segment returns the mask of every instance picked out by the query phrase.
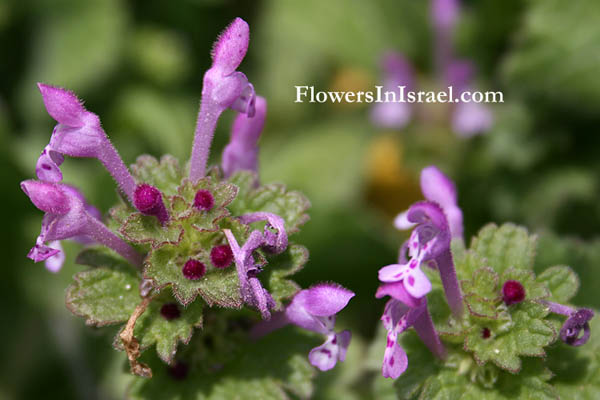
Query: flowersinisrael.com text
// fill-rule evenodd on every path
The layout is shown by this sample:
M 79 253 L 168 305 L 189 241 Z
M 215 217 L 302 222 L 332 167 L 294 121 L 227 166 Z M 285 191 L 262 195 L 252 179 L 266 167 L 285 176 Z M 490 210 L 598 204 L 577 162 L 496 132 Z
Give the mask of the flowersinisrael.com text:
M 335 103 L 389 103 L 393 102 L 406 103 L 504 103 L 503 93 L 499 91 L 461 91 L 455 98 L 453 87 L 449 86 L 443 91 L 414 91 L 406 90 L 406 86 L 397 86 L 397 90 L 393 91 L 384 91 L 382 86 L 375 86 L 373 91 L 316 91 L 314 86 L 295 86 L 296 92 L 295 103 L 324 103 L 328 102 Z

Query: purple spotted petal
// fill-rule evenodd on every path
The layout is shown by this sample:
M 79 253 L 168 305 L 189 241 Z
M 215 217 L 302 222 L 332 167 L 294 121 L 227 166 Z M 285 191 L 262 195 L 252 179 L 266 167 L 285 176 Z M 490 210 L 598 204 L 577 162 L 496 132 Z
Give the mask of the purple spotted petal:
M 403 282 L 394 282 L 392 283 L 385 283 L 380 285 L 376 293 L 376 298 L 381 298 L 387 296 L 389 296 L 411 307 L 415 307 L 419 305 L 419 299 L 410 295 L 406 289 Z
M 45 245 L 42 241 L 38 240 L 33 248 L 29 252 L 27 256 L 29 258 L 36 262 L 44 261 L 60 253 L 60 250 L 56 249 L 56 248 Z
M 395 379 L 405 372 L 408 366 L 408 359 L 406 353 L 397 342 L 397 337 L 398 333 L 394 331 L 388 333 L 386 347 L 383 360 L 382 373 L 383 377 Z
M 64 178 L 59 167 L 64 160 L 64 157 L 59 153 L 52 151 L 49 146 L 46 146 L 42 152 L 36 164 L 36 174 L 39 180 L 50 182 L 59 182 Z
M 330 334 L 324 344 L 314 348 L 310 352 L 308 357 L 311 364 L 322 371 L 326 371 L 332 369 L 340 358 L 340 348 L 337 343 L 337 334 Z
M 406 264 L 392 264 L 381 268 L 378 273 L 379 280 L 383 282 L 397 282 L 403 280 L 410 268 L 409 263 L 410 263 L 414 264 L 419 262 L 416 260 L 411 260 Z
M 403 281 L 404 286 L 408 293 L 412 296 L 416 298 L 420 298 L 424 296 L 431 291 L 432 287 L 431 283 L 427 277 L 420 268 L 415 268 L 409 270 L 406 277 Z

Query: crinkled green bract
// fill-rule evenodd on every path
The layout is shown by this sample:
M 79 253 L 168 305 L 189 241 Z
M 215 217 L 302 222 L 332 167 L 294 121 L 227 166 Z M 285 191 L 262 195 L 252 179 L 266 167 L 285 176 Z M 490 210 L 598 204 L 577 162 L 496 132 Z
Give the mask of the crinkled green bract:
M 143 271 L 137 271 L 112 251 L 97 247 L 88 248 L 79 255 L 78 262 L 93 268 L 76 274 L 74 283 L 67 290 L 66 304 L 74 314 L 86 318 L 86 324 L 97 326 L 120 324 L 124 325 L 141 301 L 140 284 L 153 299 L 135 323 L 134 335 L 142 351 L 155 346 L 158 358 L 145 352 L 142 357 L 155 367 L 159 359 L 171 366 L 163 365 L 154 373 L 159 377 L 170 377 L 169 370 L 184 362 L 191 373 L 216 373 L 247 357 L 246 350 L 251 348 L 247 332 L 260 315 L 243 304 L 235 262 L 221 269 L 212 264 L 210 255 L 213 247 L 228 244 L 222 229 L 230 229 L 240 244 L 244 244 L 253 229 L 264 229 L 264 223 L 243 224 L 237 217 L 252 212 L 271 212 L 283 217 L 288 235 L 296 232 L 307 219 L 308 200 L 300 193 L 286 190 L 282 185 L 256 185 L 257 179 L 254 173 L 241 171 L 224 181 L 216 168 L 194 184 L 186 178 L 187 174 L 174 157 L 164 156 L 160 161 L 150 156 L 141 156 L 131 168 L 137 183 L 147 183 L 159 189 L 171 219 L 163 227 L 156 217 L 143 215 L 123 201 L 111 209 L 107 225 L 141 252 L 146 253 Z M 308 259 L 306 247 L 290 242 L 286 250 L 277 255 L 258 249 L 254 254 L 256 264 L 263 268 L 258 277 L 272 296 L 278 309 L 299 291 L 299 286 L 289 278 L 303 268 Z M 282 371 L 254 383 L 276 398 L 286 398 L 288 391 L 303 398 L 311 394 L 313 370 L 306 359 L 306 351 L 314 344 L 311 335 L 303 335 L 296 347 L 290 342 L 280 344 L 290 349 L 272 357 L 289 366 L 289 371 Z M 187 279 L 181 269 L 191 257 L 206 266 L 206 274 L 197 280 Z M 214 199 L 214 206 L 207 211 L 194 208 L 194 198 L 198 190 L 209 190 Z M 135 385 L 133 392 L 146 392 L 144 380 Z M 115 348 L 122 349 L 123 345 L 118 334 L 114 342 Z M 227 391 L 228 382 L 224 380 L 222 390 Z M 202 391 L 202 385 L 196 385 L 198 391 Z M 284 341 L 285 335 L 277 340 Z
M 557 340 L 561 319 L 551 316 L 548 308 L 541 300 L 566 303 L 575 295 L 579 286 L 579 279 L 568 266 L 553 266 L 536 275 L 533 271 L 537 238 L 531 235 L 523 228 L 510 224 L 499 226 L 491 224 L 482 229 L 467 250 L 461 238 L 452 242 L 452 251 L 465 302 L 465 314 L 461 320 L 453 319 L 443 297 L 443 288 L 438 274 L 432 270 L 426 271 L 434 287 L 428 297 L 432 317 L 448 351 L 448 358 L 443 361 L 437 360 L 417 338 L 413 331 L 403 336 L 401 344 L 409 356 L 409 368 L 396 382 L 377 377 L 374 387 L 376 396 L 391 396 L 403 399 L 552 399 L 565 398 L 592 398 L 600 383 L 597 354 L 598 336 L 593 334 L 590 342 L 580 347 L 570 347 Z M 503 284 L 510 279 L 520 282 L 526 291 L 524 300 L 515 304 L 505 305 L 502 290 Z M 381 331 L 372 351 L 385 347 L 385 332 Z M 566 368 L 564 362 L 579 370 L 565 379 L 562 374 Z M 592 329 L 599 324 L 593 319 Z

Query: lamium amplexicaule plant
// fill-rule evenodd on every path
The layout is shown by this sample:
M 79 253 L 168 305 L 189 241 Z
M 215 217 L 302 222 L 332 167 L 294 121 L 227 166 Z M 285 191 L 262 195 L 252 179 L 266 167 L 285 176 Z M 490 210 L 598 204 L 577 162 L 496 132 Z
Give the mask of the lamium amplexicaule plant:
M 38 84 L 48 114 L 58 122 L 36 165 L 37 180 L 22 181 L 21 189 L 44 214 L 41 231 L 28 257 L 36 262 L 44 261 L 48 269 L 57 273 L 65 258 L 59 241 L 71 239 L 86 244 L 76 261 L 92 268 L 76 274 L 66 293 L 66 306 L 92 326 L 121 325 L 113 346 L 126 352 L 132 374 L 147 378 L 136 381 L 128 393 L 135 398 L 169 398 L 193 391 L 222 398 L 287 398 L 288 394 L 306 399 L 312 392 L 311 380 L 316 368 L 325 371 L 344 360 L 351 336 L 349 331 L 335 333 L 334 326 L 336 316 L 355 294 L 335 283 L 320 283 L 303 290 L 289 278 L 308 262 L 308 249 L 287 239 L 308 220 L 309 201 L 300 193 L 278 184 L 261 185 L 257 175 L 257 143 L 266 118 L 267 104 L 242 72 L 236 70 L 246 54 L 249 42 L 249 25 L 238 17 L 226 28 L 214 45 L 211 68 L 204 75 L 202 95 L 190 162 L 184 165 L 168 154 L 159 160 L 144 154 L 128 169 L 102 128 L 98 116 L 87 110 L 72 92 L 45 84 Z M 118 202 L 104 219 L 77 188 L 64 183 L 60 167 L 66 156 L 97 158 L 118 184 Z M 224 149 L 221 167 L 206 168 L 210 147 L 219 117 L 228 108 L 237 111 L 229 143 Z M 292 332 L 266 334 L 291 323 L 317 335 Z M 320 346 L 315 336 L 325 341 Z
M 398 263 L 380 268 L 378 275 L 381 284 L 375 297 L 389 297 L 381 319 L 383 326 L 375 353 L 383 351 L 382 377 L 396 379 L 393 390 L 401 399 L 511 399 L 555 399 L 566 393 L 567 398 L 596 398 L 597 389 L 585 386 L 598 380 L 592 371 L 592 377 L 578 376 L 572 384 L 574 389 L 552 386 L 554 374 L 551 368 L 574 354 L 556 353 L 560 346 L 575 347 L 584 345 L 590 338 L 590 322 L 595 312 L 587 308 L 576 308 L 566 304 L 577 292 L 580 280 L 568 266 L 553 266 L 538 274 L 533 272 L 537 238 L 524 228 L 508 223 L 499 226 L 490 224 L 482 228 L 467 249 L 463 237 L 463 214 L 457 203 L 457 193 L 454 183 L 434 165 L 422 169 L 420 183 L 425 200 L 416 203 L 395 218 L 394 225 L 401 230 L 412 229 L 409 239 L 400 247 Z M 418 339 L 406 333 L 402 339 L 398 336 L 412 326 Z M 549 358 L 547 351 L 551 351 L 558 359 Z M 385 384 L 379 382 L 379 390 L 385 390 Z
M 236 71 L 247 52 L 250 27 L 240 18 L 233 21 L 216 41 L 212 55 L 213 66 L 205 73 L 200 107 L 190 161 L 184 164 L 168 154 L 159 160 L 144 154 L 128 169 L 109 140 L 96 115 L 86 109 L 72 92 L 45 84 L 38 84 L 48 113 L 58 122 L 36 165 L 37 180 L 26 180 L 20 185 L 36 207 L 43 211 L 42 229 L 28 257 L 57 273 L 65 259 L 60 240 L 75 240 L 85 245 L 76 262 L 92 268 L 76 274 L 66 293 L 66 306 L 92 326 L 120 325 L 113 347 L 126 352 L 132 374 L 151 379 L 136 378 L 129 390 L 130 398 L 311 398 L 316 370 L 328 371 L 345 358 L 352 334 L 334 329 L 336 316 L 355 294 L 335 283 L 320 283 L 303 290 L 289 278 L 307 263 L 308 249 L 288 239 L 307 221 L 308 200 L 300 193 L 277 184 L 262 184 L 258 178 L 257 145 L 266 117 L 267 101 L 256 94 L 244 73 Z M 391 387 L 392 397 L 430 399 L 557 398 L 561 388 L 553 386 L 552 356 L 563 357 L 557 348 L 583 346 L 590 338 L 591 309 L 574 307 L 568 304 L 578 289 L 578 278 L 568 266 L 553 266 L 536 275 L 533 270 L 537 239 L 524 228 L 511 224 L 484 226 L 467 248 L 463 236 L 463 215 L 453 181 L 432 165 L 421 171 L 421 187 L 425 200 L 417 202 L 395 219 L 396 228 L 413 231 L 400 249 L 398 262 L 379 269 L 377 298 L 389 297 L 381 317 L 382 327 L 373 346 L 383 365 L 375 386 L 376 398 Z M 117 203 L 104 218 L 77 188 L 64 183 L 60 167 L 66 156 L 97 158 L 117 182 Z M 207 167 L 210 146 L 219 117 L 227 108 L 238 112 L 219 167 Z M 403 62 L 389 59 L 390 69 L 408 70 Z

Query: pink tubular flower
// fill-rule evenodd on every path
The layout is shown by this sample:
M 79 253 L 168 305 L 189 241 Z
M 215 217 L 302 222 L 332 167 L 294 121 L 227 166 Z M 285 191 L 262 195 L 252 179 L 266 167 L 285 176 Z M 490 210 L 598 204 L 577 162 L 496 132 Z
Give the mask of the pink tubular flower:
M 456 190 L 453 183 L 436 167 L 430 166 L 423 170 L 421 176 L 421 187 L 427 201 L 418 202 L 411 206 L 409 210 L 398 215 L 393 223 L 399 229 L 415 228 L 408 242 L 403 245 L 400 252 L 399 264 L 393 264 L 380 269 L 379 278 L 385 284 L 378 290 L 377 297 L 389 295 L 409 305 L 414 305 L 415 301 L 410 297 L 421 298 L 432 289 L 430 282 L 420 269 L 421 264 L 436 265 L 440 273 L 450 308 L 455 316 L 459 317 L 463 311 L 462 297 L 450 249 L 450 242 L 452 237 L 462 237 L 462 213 L 456 202 Z M 404 291 L 398 287 L 400 283 L 404 286 Z M 407 250 L 409 258 L 405 258 Z
M 190 164 L 190 179 L 194 182 L 204 176 L 210 148 L 215 129 L 218 119 L 223 111 L 230 108 L 253 117 L 255 113 L 255 93 L 252 85 L 243 73 L 236 71 L 246 54 L 249 42 L 249 25 L 240 18 L 236 18 L 224 31 L 217 40 L 214 46 L 212 57 L 213 63 L 210 69 L 204 74 L 201 104 L 198 116 Z
M 382 68 L 384 72 L 383 90 L 387 91 L 398 92 L 398 86 L 405 86 L 407 91 L 412 90 L 414 85 L 413 78 L 414 72 L 409 62 L 399 53 L 391 52 L 385 54 L 382 60 Z M 410 104 L 399 102 L 382 102 L 375 105 L 372 110 L 371 117 L 374 124 L 384 128 L 388 128 L 401 129 L 409 123 L 412 115 L 412 108 Z
M 42 95 L 45 106 L 50 116 L 58 122 L 53 132 L 49 143 L 43 151 L 38 160 L 36 167 L 36 174 L 40 180 L 50 182 L 61 182 L 62 174 L 59 167 L 64 160 L 64 156 L 97 158 L 106 168 L 133 204 L 133 195 L 136 185 L 128 170 L 102 128 L 98 116 L 86 110 L 79 99 L 70 91 L 40 83 L 37 84 Z
M 391 299 L 386 304 L 384 312 L 381 319 L 387 331 L 388 331 L 382 369 L 382 375 L 386 378 L 396 379 L 408 368 L 408 359 L 406 353 L 399 344 L 398 335 L 413 326 L 421 339 L 436 356 L 442 359 L 446 357 L 446 352 L 432 323 L 427 307 L 427 303 L 425 299 L 419 302 L 416 307 L 410 307 L 395 299 Z
M 141 266 L 141 256 L 130 246 L 111 231 L 87 210 L 91 210 L 90 206 L 85 205 L 80 194 L 77 190 L 66 185 L 30 180 L 21 182 L 21 188 L 37 208 L 45 212 L 42 222 L 41 232 L 36 241 L 36 245 L 29 252 L 28 257 L 36 262 L 43 261 L 57 254 L 60 250 L 47 245 L 46 242 L 84 237 L 105 245 L 120 254 L 135 266 Z
M 344 308 L 355 294 L 351 291 L 335 284 L 323 283 L 301 291 L 297 293 L 285 311 L 285 316 L 288 321 L 302 328 L 325 335 L 326 339 L 323 344 L 312 349 L 309 354 L 309 360 L 312 365 L 323 371 L 332 369 L 338 361 L 344 361 L 351 338 L 351 333 L 347 330 L 338 333 L 334 332 L 335 315 Z
M 229 177 L 236 171 L 241 170 L 258 171 L 258 148 L 257 144 L 265 122 L 267 107 L 266 100 L 260 96 L 256 96 L 255 114 L 252 118 L 243 113 L 239 113 L 234 122 L 232 128 L 230 141 L 223 151 L 222 160 L 222 167 L 225 177 Z

